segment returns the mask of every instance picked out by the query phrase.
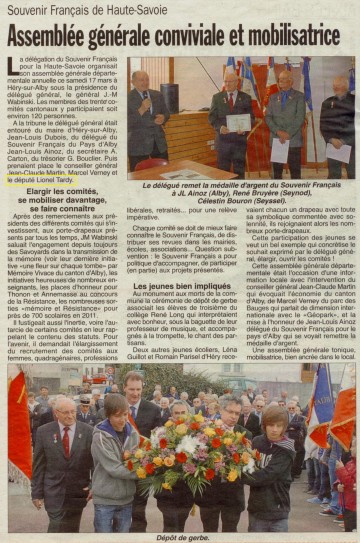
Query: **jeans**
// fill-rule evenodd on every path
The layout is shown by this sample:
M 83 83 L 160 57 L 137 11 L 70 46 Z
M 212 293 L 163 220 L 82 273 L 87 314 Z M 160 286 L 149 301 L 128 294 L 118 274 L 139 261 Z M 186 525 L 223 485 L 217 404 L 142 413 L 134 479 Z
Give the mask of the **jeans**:
M 96 534 L 97 533 L 111 533 L 115 532 L 122 533 L 128 533 L 130 529 L 132 513 L 132 503 L 121 506 L 122 505 L 110 505 L 94 504 L 95 511 L 94 524 Z
M 328 465 L 330 484 L 331 490 L 331 501 L 329 505 L 329 506 L 334 513 L 339 514 L 341 510 L 338 500 L 339 499 L 339 495 L 338 491 L 333 489 L 333 485 L 336 480 L 337 480 L 336 473 L 336 458 L 331 458 L 330 456 L 329 460 Z
M 249 521 L 248 532 L 288 532 L 288 518 L 274 520 L 268 519 L 260 519 L 251 513 L 249 513 Z

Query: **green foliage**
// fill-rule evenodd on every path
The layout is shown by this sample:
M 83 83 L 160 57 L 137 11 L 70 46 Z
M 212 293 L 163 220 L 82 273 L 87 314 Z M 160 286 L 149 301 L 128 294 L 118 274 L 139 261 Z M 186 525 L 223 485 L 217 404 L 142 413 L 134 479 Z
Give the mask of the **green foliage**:
M 199 391 L 207 392 L 210 387 L 213 393 L 221 395 L 226 387 L 223 381 L 219 380 L 214 381 L 203 371 L 192 371 L 184 373 L 182 364 L 176 364 L 172 363 L 164 364 L 158 364 L 146 363 L 141 365 L 141 369 L 144 373 L 145 384 L 143 396 L 146 398 L 151 398 L 156 384 L 161 384 L 163 394 L 167 393 L 170 386 L 175 386 L 179 394 L 184 391 L 188 393 L 191 400 L 198 395 Z M 128 371 L 133 371 L 138 369 L 139 364 L 120 364 L 116 366 L 116 381 L 119 385 L 121 391 L 124 377 Z

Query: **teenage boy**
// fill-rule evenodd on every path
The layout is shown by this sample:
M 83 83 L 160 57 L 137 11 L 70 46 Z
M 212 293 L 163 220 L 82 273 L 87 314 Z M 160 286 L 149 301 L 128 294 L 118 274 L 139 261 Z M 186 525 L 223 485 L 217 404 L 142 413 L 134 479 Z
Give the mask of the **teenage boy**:
M 253 448 L 258 450 L 261 455 L 261 469 L 243 478 L 243 482 L 250 485 L 250 494 L 248 503 L 249 521 L 248 532 L 288 532 L 288 517 L 290 509 L 290 500 L 289 491 L 292 480 L 291 470 L 295 455 L 294 441 L 284 435 L 288 424 L 288 416 L 286 410 L 279 406 L 270 406 L 265 411 L 262 418 L 263 434 L 254 438 L 252 442 Z

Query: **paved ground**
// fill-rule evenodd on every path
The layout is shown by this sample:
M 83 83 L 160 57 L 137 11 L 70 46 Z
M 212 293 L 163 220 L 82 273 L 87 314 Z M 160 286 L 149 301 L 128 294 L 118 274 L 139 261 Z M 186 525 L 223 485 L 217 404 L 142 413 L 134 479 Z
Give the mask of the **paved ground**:
M 317 505 L 310 504 L 305 500 L 310 496 L 304 492 L 306 487 L 305 480 L 305 472 L 303 471 L 301 478 L 292 484 L 291 491 L 291 497 L 292 509 L 289 524 L 289 531 L 295 533 L 318 532 L 329 532 L 342 533 L 343 529 L 330 518 L 319 515 L 321 508 Z M 47 516 L 45 511 L 37 511 L 32 504 L 30 498 L 19 485 L 9 482 L 9 533 L 42 533 L 47 531 Z M 148 523 L 148 533 L 162 533 L 162 516 L 156 505 L 156 500 L 152 497 L 148 503 L 147 513 Z M 81 532 L 93 532 L 93 505 L 89 503 L 83 514 L 81 526 Z M 186 533 L 202 533 L 202 525 L 200 520 L 198 508 L 196 508 L 195 515 L 188 518 L 185 529 Z M 238 532 L 246 533 L 248 521 L 246 511 L 241 516 Z M 246 487 L 246 494 L 249 492 Z

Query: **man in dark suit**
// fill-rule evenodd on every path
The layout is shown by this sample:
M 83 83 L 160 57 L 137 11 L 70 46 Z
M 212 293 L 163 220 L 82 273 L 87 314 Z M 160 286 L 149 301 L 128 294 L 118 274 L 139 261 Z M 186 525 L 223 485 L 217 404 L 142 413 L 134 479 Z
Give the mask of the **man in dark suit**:
M 288 417 L 289 421 L 286 431 L 286 436 L 294 440 L 294 445 L 296 454 L 291 471 L 292 478 L 299 478 L 301 474 L 305 453 L 305 449 L 304 445 L 306 434 L 305 417 L 296 413 L 297 402 L 291 399 L 287 404 Z
M 201 497 L 195 497 L 195 501 L 200 509 L 200 514 L 204 532 L 218 532 L 220 515 L 222 522 L 222 532 L 237 532 L 237 526 L 239 522 L 241 513 L 245 508 L 245 499 L 243 483 L 239 478 L 232 482 L 222 479 L 217 475 L 205 489 Z M 230 430 L 236 432 L 246 432 L 247 439 L 252 440 L 252 434 L 238 423 L 241 411 L 241 401 L 237 396 L 228 394 L 219 398 L 221 419 L 225 430 Z
M 243 398 L 242 401 L 241 414 L 239 420 L 239 424 L 245 428 L 252 433 L 252 437 L 256 437 L 262 433 L 259 418 L 256 414 L 252 412 L 252 408 L 250 400 L 247 398 Z
M 125 376 L 123 390 L 126 398 L 129 404 L 129 420 L 139 432 L 141 436 L 150 437 L 151 430 L 161 425 L 161 412 L 159 407 L 150 401 L 141 398 L 143 387 L 143 376 L 135 371 L 129 371 Z M 139 488 L 134 497 L 132 515 L 132 521 L 131 532 L 146 532 L 147 523 L 145 513 L 147 498 L 140 494 Z
M 245 163 L 247 143 L 247 132 L 243 131 L 231 132 L 227 126 L 226 116 L 231 115 L 235 115 L 250 114 L 250 124 L 254 125 L 254 117 L 250 95 L 237 90 L 238 82 L 238 76 L 234 73 L 231 74 L 225 73 L 224 81 L 225 91 L 219 92 L 213 96 L 208 118 L 210 123 L 216 131 L 215 147 L 217 151 L 217 165 L 220 170 L 230 171 L 232 163 L 234 173 L 237 174 L 239 179 L 244 179 L 245 175 Z
M 351 146 L 350 159 L 349 163 L 345 165 L 348 179 L 355 179 L 355 96 L 349 92 L 349 83 L 347 77 L 336 77 L 333 82 L 334 95 L 326 99 L 322 104 L 320 119 L 320 131 L 326 142 L 332 144 L 336 149 L 340 149 L 343 145 L 347 145 Z M 342 162 L 328 157 L 328 179 L 341 179 L 342 175 Z
M 89 495 L 90 474 L 93 464 L 91 453 L 92 429 L 89 425 L 76 421 L 76 406 L 72 399 L 60 398 L 55 403 L 55 412 L 58 420 L 44 425 L 38 428 L 33 460 L 32 489 L 32 500 L 35 507 L 40 510 L 43 504 L 49 517 L 48 533 L 79 532 L 80 521 L 83 509 L 86 505 Z
M 169 406 L 169 398 L 165 397 L 162 397 L 160 401 L 161 419 L 161 426 L 163 426 L 171 416 L 171 412 Z
M 301 149 L 303 145 L 302 129 L 305 119 L 306 111 L 304 94 L 292 88 L 293 78 L 290 71 L 285 70 L 280 73 L 278 81 L 279 92 L 272 95 L 270 97 L 265 116 L 265 121 L 269 128 L 270 132 L 270 147 L 274 138 L 278 138 L 282 144 L 289 140 L 288 162 L 291 179 L 301 179 Z M 282 179 L 283 167 L 284 163 L 273 162 L 273 179 Z
M 130 171 L 134 171 L 136 164 L 141 161 L 150 158 L 161 158 L 168 159 L 167 143 L 163 126 L 169 118 L 170 114 L 167 108 L 162 94 L 158 91 L 149 89 L 149 77 L 147 73 L 143 71 L 135 71 L 132 76 L 133 89 L 128 96 L 128 151 L 130 166 Z

